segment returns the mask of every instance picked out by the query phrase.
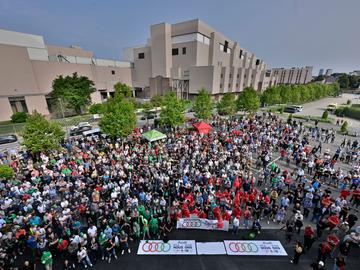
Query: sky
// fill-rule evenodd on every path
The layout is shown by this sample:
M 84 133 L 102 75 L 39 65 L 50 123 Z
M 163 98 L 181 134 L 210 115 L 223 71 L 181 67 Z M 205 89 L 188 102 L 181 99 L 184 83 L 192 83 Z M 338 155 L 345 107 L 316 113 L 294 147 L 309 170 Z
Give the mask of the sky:
M 96 58 L 121 59 L 123 48 L 140 44 L 145 44 L 149 34 L 151 24 L 163 22 L 174 23 L 197 18 L 202 20 L 259 57 L 265 60 L 269 67 L 314 66 L 314 76 L 320 68 L 330 68 L 337 72 L 347 72 L 360 69 L 360 0 L 230 0 L 224 1 L 212 0 L 87 0 L 0 0 L 0 28 L 44 36 L 45 43 L 68 46 L 77 45 L 94 52 Z

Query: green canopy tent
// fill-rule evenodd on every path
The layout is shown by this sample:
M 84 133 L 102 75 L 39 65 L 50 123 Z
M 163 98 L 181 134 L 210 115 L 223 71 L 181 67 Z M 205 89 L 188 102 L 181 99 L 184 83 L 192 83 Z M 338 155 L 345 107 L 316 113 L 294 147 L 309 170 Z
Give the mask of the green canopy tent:
M 149 131 L 143 134 L 142 136 L 150 142 L 156 141 L 158 140 L 165 139 L 167 136 L 164 134 L 156 130 L 152 130 L 150 131 Z

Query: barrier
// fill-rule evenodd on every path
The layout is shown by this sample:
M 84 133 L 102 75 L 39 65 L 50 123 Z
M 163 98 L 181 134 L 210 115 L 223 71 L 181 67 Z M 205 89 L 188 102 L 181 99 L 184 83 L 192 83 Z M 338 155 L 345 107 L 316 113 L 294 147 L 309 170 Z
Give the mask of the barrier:
M 165 242 L 158 240 L 151 240 L 147 241 L 145 240 L 141 240 L 139 245 L 137 254 L 140 255 L 196 255 L 196 245 L 194 240 L 171 240 L 165 243 Z
M 227 255 L 236 255 L 259 256 L 288 256 L 280 241 L 256 241 L 258 240 L 250 241 L 245 241 L 231 240 L 229 241 L 224 241 L 225 246 Z
M 218 228 L 218 220 L 212 220 L 197 218 L 192 217 L 188 218 L 182 218 L 177 221 L 177 229 L 190 229 L 211 230 L 215 230 L 228 231 L 229 229 L 229 221 L 224 220 L 223 222 L 223 226 L 220 228 Z

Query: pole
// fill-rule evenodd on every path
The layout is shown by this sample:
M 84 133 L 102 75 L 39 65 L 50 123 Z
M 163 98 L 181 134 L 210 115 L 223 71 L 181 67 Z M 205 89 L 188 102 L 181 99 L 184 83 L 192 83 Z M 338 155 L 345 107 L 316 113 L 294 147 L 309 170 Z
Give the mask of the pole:
M 66 131 L 66 134 L 69 135 L 67 122 L 65 118 L 65 114 L 64 111 L 62 98 L 58 98 L 60 105 L 61 112 L 62 114 L 62 118 L 63 118 Z

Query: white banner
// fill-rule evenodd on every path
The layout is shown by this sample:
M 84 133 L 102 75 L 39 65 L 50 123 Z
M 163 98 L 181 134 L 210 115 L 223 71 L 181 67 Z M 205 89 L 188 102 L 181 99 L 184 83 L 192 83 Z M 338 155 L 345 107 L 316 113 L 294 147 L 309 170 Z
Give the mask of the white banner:
M 225 246 L 227 255 L 236 255 L 267 256 L 288 256 L 280 241 L 257 241 L 253 240 L 247 241 L 231 240 L 229 241 L 224 241 Z
M 192 218 L 182 218 L 177 221 L 177 229 L 190 229 L 211 230 L 215 230 L 228 231 L 229 229 L 229 221 L 224 220 L 223 222 L 223 226 L 222 228 L 218 228 L 218 220 L 212 220 L 190 217 Z
M 171 240 L 166 243 L 160 240 L 141 240 L 139 245 L 137 254 L 140 255 L 197 255 L 196 249 L 196 245 L 194 240 Z
M 226 255 L 226 251 L 223 242 L 196 242 L 197 250 L 197 254 L 200 255 Z

